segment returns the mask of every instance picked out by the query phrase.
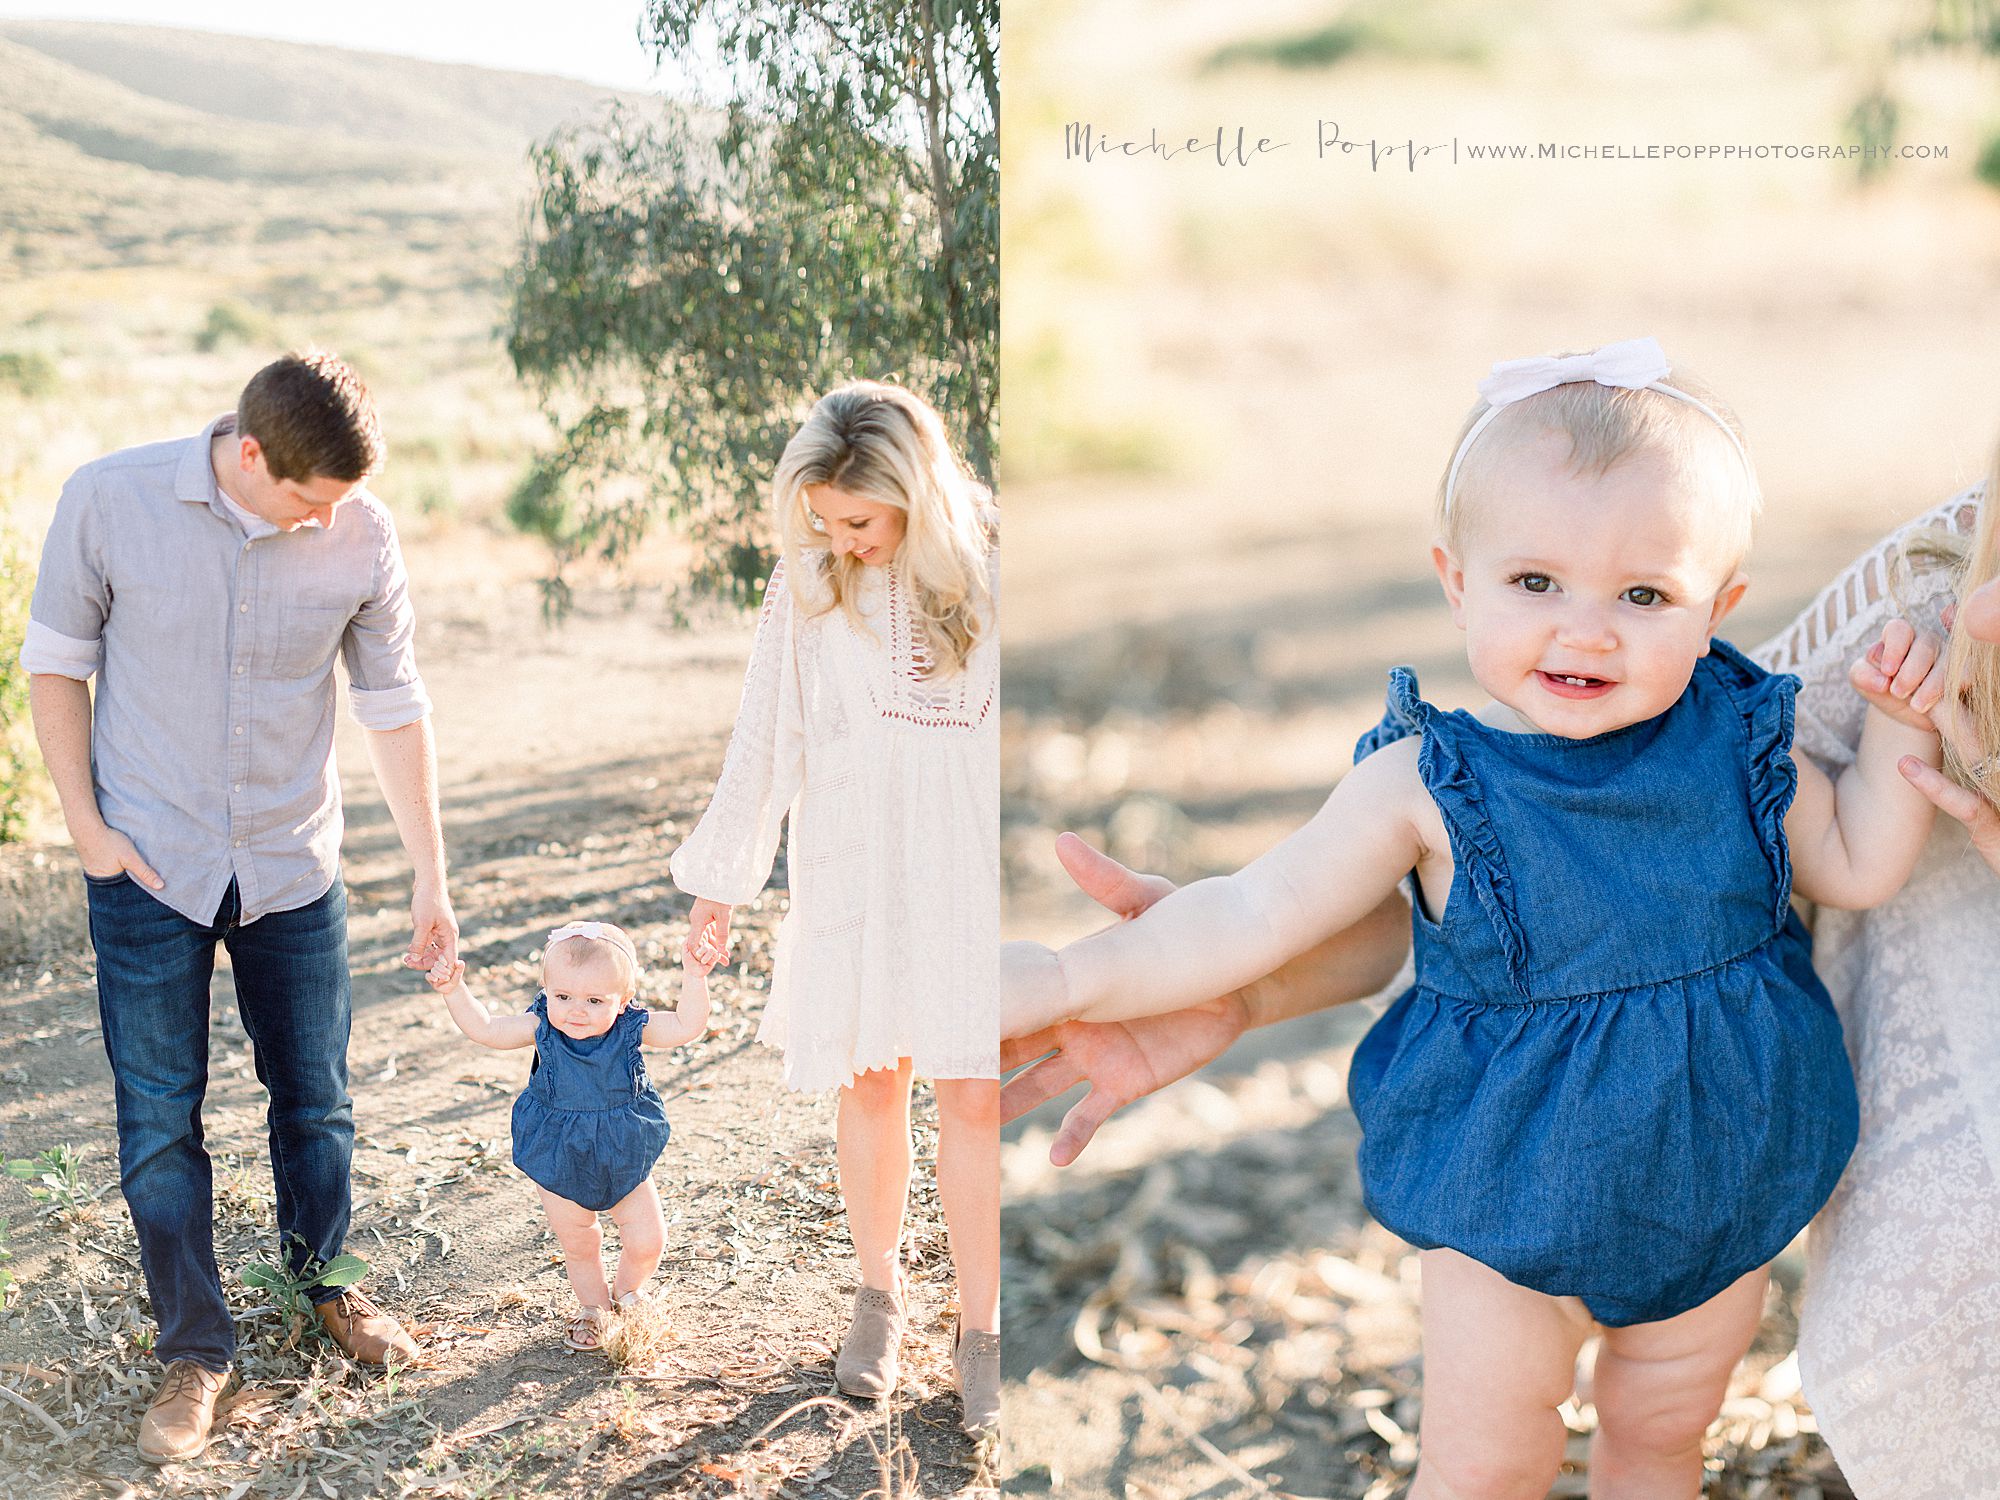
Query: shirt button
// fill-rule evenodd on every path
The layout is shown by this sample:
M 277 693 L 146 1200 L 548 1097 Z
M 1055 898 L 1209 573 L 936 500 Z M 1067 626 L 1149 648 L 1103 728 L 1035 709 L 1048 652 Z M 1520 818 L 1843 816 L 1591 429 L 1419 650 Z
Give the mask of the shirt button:
M 247 613 L 249 607 L 247 603 L 239 603 L 239 613 Z
M 247 841 L 242 839 L 235 840 L 235 847 L 240 848 L 245 847 Z
M 235 668 L 235 675 L 243 675 L 245 671 L 245 667 L 239 664 Z
M 233 731 L 235 735 L 240 736 L 243 734 L 244 730 L 243 726 L 239 725 L 234 727 Z
M 233 791 L 240 794 L 243 790 L 243 784 L 239 783 L 234 785 Z

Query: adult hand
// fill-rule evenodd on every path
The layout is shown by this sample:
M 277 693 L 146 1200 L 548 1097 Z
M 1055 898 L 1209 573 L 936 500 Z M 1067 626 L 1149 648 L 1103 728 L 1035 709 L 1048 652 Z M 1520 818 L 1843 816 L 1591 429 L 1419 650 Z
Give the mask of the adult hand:
M 126 873 L 149 889 L 156 891 L 163 889 L 164 881 L 142 857 L 128 836 L 100 822 L 95 828 L 73 836 L 78 859 L 85 873 L 104 880 Z
M 1240 1037 L 1247 1024 L 1247 1010 L 1235 995 L 1168 1014 L 1120 1022 L 1067 1021 L 1028 1036 L 1002 1041 L 1002 1071 L 1037 1057 L 1041 1059 L 1002 1085 L 1002 1120 L 1012 1120 L 1083 1081 L 1089 1085 L 1085 1095 L 1066 1112 L 1049 1152 L 1050 1163 L 1059 1167 L 1071 1164 L 1092 1139 L 1098 1127 L 1120 1108 L 1198 1070 L 1227 1050 Z
M 1065 1021 L 1002 1043 L 1002 1070 L 1041 1057 L 1002 1087 L 1002 1118 L 1009 1121 L 1084 1081 L 1089 1086 L 1083 1098 L 1067 1112 L 1049 1152 L 1052 1164 L 1063 1167 L 1075 1160 L 1104 1121 L 1123 1106 L 1199 1069 L 1229 1048 L 1247 1026 L 1248 1011 L 1239 994 L 1231 993 L 1211 1002 L 1163 1015 L 1110 1023 Z M 1164 877 L 1136 873 L 1067 832 L 1057 839 L 1057 857 L 1079 888 L 1121 919 L 1130 920 L 1176 888 Z
M 411 909 L 412 937 L 403 961 L 406 967 L 428 971 L 441 962 L 448 965 L 457 963 L 459 928 L 448 894 L 442 884 L 432 885 L 421 881 L 415 886 Z
M 1900 774 L 1940 809 L 1967 827 L 1974 849 L 2000 875 L 2000 811 L 1989 796 L 1961 785 L 1912 755 L 1898 760 Z M 2000 777 L 2000 754 L 1980 742 L 1970 713 L 1960 704 L 1947 698 L 1936 704 L 1930 716 L 1960 764 L 1983 768 L 1982 785 L 1991 791 Z
M 730 926 L 733 909 L 731 905 L 698 896 L 692 903 L 689 916 L 690 930 L 683 946 L 683 960 L 701 972 L 705 972 L 728 958 Z

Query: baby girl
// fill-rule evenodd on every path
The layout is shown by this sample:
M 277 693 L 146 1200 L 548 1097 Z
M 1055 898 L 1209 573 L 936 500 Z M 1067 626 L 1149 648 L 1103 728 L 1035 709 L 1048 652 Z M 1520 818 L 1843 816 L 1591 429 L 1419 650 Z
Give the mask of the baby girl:
M 640 1047 L 672 1048 L 704 1035 L 710 1014 L 706 974 L 724 955 L 703 939 L 684 962 L 681 998 L 675 1010 L 652 1011 L 634 1003 L 639 971 L 635 946 L 621 927 L 584 920 L 551 931 L 544 949 L 542 988 L 524 1014 L 495 1015 L 464 985 L 464 963 L 437 966 L 426 977 L 445 998 L 454 1022 L 469 1039 L 496 1050 L 536 1048 L 528 1084 L 512 1113 L 513 1162 L 537 1184 L 579 1304 L 564 1341 L 573 1350 L 601 1348 L 613 1309 L 631 1307 L 659 1265 L 666 1226 L 650 1173 L 671 1133 L 660 1098 L 648 1078 Z M 597 1214 L 607 1212 L 619 1231 L 620 1253 L 615 1279 L 606 1285 Z
M 1927 714 L 1943 690 L 1936 643 L 1896 621 L 1851 675 L 1871 708 L 1856 762 L 1833 781 L 1792 750 L 1794 678 L 1770 676 L 1712 634 L 1740 600 L 1758 488 L 1734 415 L 1647 339 L 1586 354 L 1496 365 L 1442 481 L 1434 564 L 1486 704 L 1475 713 L 1433 708 L 1405 668 L 1391 674 L 1387 716 L 1359 745 L 1356 765 L 1306 827 L 1235 875 L 1192 883 L 1130 922 L 1061 949 L 1012 944 L 1004 962 L 1003 1032 L 1017 1036 L 1062 1019 L 1113 1020 L 1192 1005 L 1255 979 L 1362 917 L 1411 876 L 1416 980 L 1358 1046 L 1350 1079 L 1365 1200 L 1378 1220 L 1421 1250 L 1425 1360 L 1421 1466 L 1411 1496 L 1542 1497 L 1559 1471 L 1576 1353 L 1596 1330 L 1594 1496 L 1696 1495 L 1703 1434 L 1759 1321 L 1768 1265 L 1828 1197 L 1857 1138 L 1857 1099 L 1838 1024 L 1790 897 L 1857 909 L 1886 900 L 1911 874 L 1932 816 L 1898 762 L 1941 758 Z

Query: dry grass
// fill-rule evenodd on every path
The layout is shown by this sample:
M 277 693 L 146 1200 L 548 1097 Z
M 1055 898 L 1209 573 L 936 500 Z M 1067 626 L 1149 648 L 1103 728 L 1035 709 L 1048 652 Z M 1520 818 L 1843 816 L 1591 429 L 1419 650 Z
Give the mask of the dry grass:
M 617 1311 L 603 1343 L 604 1354 L 620 1372 L 641 1375 L 655 1373 L 660 1369 L 664 1358 L 680 1341 L 668 1308 L 660 1296 L 643 1296 Z

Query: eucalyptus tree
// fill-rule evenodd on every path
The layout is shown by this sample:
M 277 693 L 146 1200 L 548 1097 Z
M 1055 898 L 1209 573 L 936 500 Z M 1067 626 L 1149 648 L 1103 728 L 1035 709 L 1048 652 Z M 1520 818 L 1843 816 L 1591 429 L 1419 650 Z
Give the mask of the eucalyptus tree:
M 745 598 L 769 562 L 761 511 L 773 461 L 813 398 L 853 377 L 900 379 L 937 403 L 974 464 L 990 481 L 997 441 L 999 0 L 652 0 L 641 27 L 665 60 L 701 59 L 719 100 L 711 107 L 623 110 L 545 141 L 534 154 L 537 188 L 514 288 L 508 346 L 517 370 L 536 385 L 562 437 L 532 468 L 509 507 L 517 523 L 548 538 L 560 562 L 593 549 L 615 558 L 664 514 L 696 544 L 696 583 Z

